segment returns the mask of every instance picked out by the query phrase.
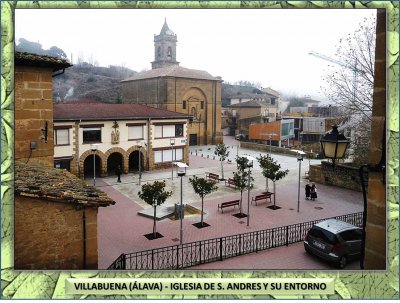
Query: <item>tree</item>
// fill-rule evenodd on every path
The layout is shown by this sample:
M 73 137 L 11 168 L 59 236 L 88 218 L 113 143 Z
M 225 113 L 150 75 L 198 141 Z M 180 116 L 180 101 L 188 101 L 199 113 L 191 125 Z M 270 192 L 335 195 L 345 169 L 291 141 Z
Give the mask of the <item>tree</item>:
M 37 42 L 32 42 L 26 39 L 22 38 L 19 39 L 19 44 L 15 46 L 17 51 L 35 53 L 33 54 L 38 54 L 42 55 L 46 53 L 45 52 L 43 49 L 41 44 Z
M 234 215 L 237 217 L 241 218 L 246 216 L 242 211 L 242 201 L 243 191 L 249 187 L 250 187 L 251 190 L 253 187 L 253 183 L 254 179 L 251 175 L 251 171 L 250 173 L 247 169 L 248 159 L 244 157 L 241 157 L 237 156 L 236 159 L 237 167 L 237 171 L 233 173 L 233 179 L 235 183 L 235 184 L 240 191 L 240 196 L 239 213 Z M 250 174 L 250 185 L 249 182 L 249 172 Z
M 217 144 L 215 148 L 214 154 L 218 156 L 220 158 L 221 166 L 221 172 L 222 178 L 219 180 L 225 180 L 224 177 L 223 165 L 223 161 L 229 156 L 229 152 L 227 146 L 222 142 L 218 144 Z
M 67 59 L 67 56 L 63 50 L 55 46 L 52 46 L 47 52 L 48 55 L 61 58 L 62 59 Z
M 269 208 L 276 209 L 278 209 L 281 208 L 276 206 L 276 186 L 275 182 L 283 178 L 288 174 L 289 170 L 280 170 L 281 166 L 281 165 L 276 162 L 272 157 L 265 156 L 260 154 L 260 155 L 257 159 L 262 169 L 262 173 L 264 177 L 269 179 L 273 181 L 274 193 L 274 205 Z
M 158 238 L 156 230 L 156 207 L 164 203 L 168 197 L 172 196 L 172 191 L 165 191 L 165 181 L 155 181 L 153 184 L 149 183 L 142 185 L 141 189 L 138 193 L 139 197 L 149 205 L 153 206 L 154 210 L 153 235 L 151 239 L 155 239 Z
M 328 70 L 324 79 L 327 85 L 323 88 L 324 92 L 330 101 L 336 106 L 343 108 L 351 117 L 347 123 L 343 126 L 339 125 L 340 131 L 344 126 L 353 130 L 355 138 L 351 143 L 354 153 L 353 158 L 355 162 L 363 163 L 365 160 L 365 144 L 358 146 L 359 142 L 368 142 L 370 137 L 374 77 L 376 22 L 375 17 L 365 18 L 356 31 L 345 38 L 340 39 L 337 48 L 335 59 L 341 64 L 335 64 Z
M 215 181 L 204 179 L 206 178 L 200 178 L 196 176 L 192 177 L 194 178 L 189 178 L 189 182 L 190 182 L 196 194 L 200 196 L 201 200 L 201 219 L 200 226 L 197 227 L 203 227 L 208 226 L 208 224 L 206 225 L 203 220 L 204 201 L 204 197 L 211 193 L 212 192 L 218 189 L 219 188 L 215 185 L 216 183 Z

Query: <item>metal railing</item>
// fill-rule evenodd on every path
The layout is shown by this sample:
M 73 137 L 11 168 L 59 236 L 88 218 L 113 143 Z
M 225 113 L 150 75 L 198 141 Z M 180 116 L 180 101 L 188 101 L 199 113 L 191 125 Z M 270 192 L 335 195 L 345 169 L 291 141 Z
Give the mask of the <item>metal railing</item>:
M 187 243 L 137 252 L 133 253 L 121 254 L 107 269 L 112 270 L 166 270 L 181 269 L 201 264 L 224 260 L 233 257 L 260 251 L 303 241 L 309 229 L 315 224 L 326 219 L 316 220 L 262 230 L 241 234 Z M 363 212 L 333 217 L 333 218 L 347 222 L 357 226 L 362 227 L 363 221 Z

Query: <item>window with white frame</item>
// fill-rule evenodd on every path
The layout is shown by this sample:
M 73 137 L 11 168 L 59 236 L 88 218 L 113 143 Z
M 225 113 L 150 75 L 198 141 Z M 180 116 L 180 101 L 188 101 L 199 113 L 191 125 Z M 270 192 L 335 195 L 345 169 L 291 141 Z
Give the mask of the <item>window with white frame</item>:
M 128 126 L 128 140 L 136 140 L 143 139 L 143 125 L 137 125 L 133 126 Z
M 83 143 L 97 143 L 101 142 L 101 128 L 93 127 L 95 128 L 84 128 L 83 131 Z
M 69 128 L 63 128 L 59 129 L 54 129 L 54 145 L 70 145 L 69 136 Z
M 182 161 L 183 159 L 183 148 L 177 148 L 173 150 L 173 152 L 172 154 L 172 149 L 159 150 L 154 152 L 154 155 L 155 163 L 159 163 L 177 161 Z M 172 157 L 173 154 L 173 158 Z
M 183 136 L 183 125 L 182 123 L 174 124 L 168 125 L 170 124 L 159 125 L 155 125 L 155 138 L 163 138 L 178 137 Z

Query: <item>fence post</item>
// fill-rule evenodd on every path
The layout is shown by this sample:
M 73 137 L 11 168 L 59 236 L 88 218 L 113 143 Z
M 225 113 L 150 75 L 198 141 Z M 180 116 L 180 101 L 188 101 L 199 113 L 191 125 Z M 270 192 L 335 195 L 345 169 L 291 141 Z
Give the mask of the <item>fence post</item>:
M 256 253 L 258 253 L 258 235 L 259 231 L 256 231 L 256 241 L 255 245 L 256 249 Z
M 201 259 L 201 258 L 202 254 L 201 256 L 202 251 L 201 247 L 202 243 L 202 241 L 199 241 L 199 245 L 200 243 L 199 248 L 199 264 L 202 264 Z
M 152 270 L 154 270 L 154 250 L 152 250 L 152 255 L 151 253 L 152 259 Z
M 180 245 L 177 245 L 177 250 L 176 257 L 177 263 L 176 268 L 179 269 L 179 249 Z
M 220 238 L 220 261 L 224 260 L 223 259 L 222 246 L 222 238 Z
M 286 226 L 286 246 L 288 246 L 288 232 L 289 226 Z
M 122 269 L 127 269 L 126 266 L 126 256 L 125 254 L 121 254 L 121 261 Z
M 242 246 L 241 248 L 241 244 L 242 240 L 241 242 L 242 236 L 240 233 L 239 238 L 239 255 L 241 255 L 242 248 L 241 250 Z

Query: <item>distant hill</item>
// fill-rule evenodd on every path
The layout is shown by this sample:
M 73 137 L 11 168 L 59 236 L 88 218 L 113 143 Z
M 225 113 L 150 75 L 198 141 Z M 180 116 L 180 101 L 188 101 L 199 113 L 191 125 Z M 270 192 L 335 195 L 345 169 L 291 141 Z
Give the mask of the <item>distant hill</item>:
M 121 80 L 132 76 L 138 72 L 120 66 L 98 67 L 84 62 L 84 63 L 67 68 L 64 74 L 53 78 L 53 100 L 56 102 L 81 99 L 92 99 L 109 103 L 117 103 L 121 102 L 122 90 Z
M 232 84 L 222 83 L 222 93 L 221 91 L 222 106 L 226 106 L 230 104 L 228 98 L 232 97 L 231 96 L 243 94 L 248 93 L 262 93 L 258 88 L 250 86 L 236 85 Z

